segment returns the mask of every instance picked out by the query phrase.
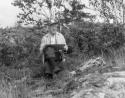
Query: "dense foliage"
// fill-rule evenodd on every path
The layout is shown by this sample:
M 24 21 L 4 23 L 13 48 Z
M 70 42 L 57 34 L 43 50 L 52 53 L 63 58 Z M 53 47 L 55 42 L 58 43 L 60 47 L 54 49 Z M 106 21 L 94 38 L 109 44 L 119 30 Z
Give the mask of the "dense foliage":
M 39 56 L 39 46 L 41 38 L 43 35 L 45 33 L 39 30 L 38 32 L 38 30 L 34 31 L 32 29 L 19 27 L 20 28 L 17 28 L 1 29 L 1 35 L 3 34 L 2 38 L 1 39 L 0 47 L 2 48 L 0 48 L 1 54 L 1 59 L 0 59 L 2 64 L 4 64 L 8 66 L 11 65 L 15 65 L 15 67 L 20 67 L 24 65 L 24 66 L 28 66 L 35 63 L 31 62 L 34 61 Z M 32 60 L 33 58 L 34 60 Z
M 69 26 L 69 29 L 63 28 L 62 32 L 66 38 L 68 45 L 72 46 L 75 54 L 79 55 L 79 53 L 85 56 L 89 57 L 97 55 L 109 56 L 113 56 L 112 51 L 119 49 L 123 46 L 125 41 L 124 34 L 124 28 L 123 30 L 122 26 L 116 26 L 105 24 L 96 24 L 85 22 L 77 22 Z M 2 29 L 0 30 L 1 32 L 2 38 L 1 36 L 0 49 L 1 65 L 7 65 L 5 66 L 13 65 L 13 66 L 21 68 L 25 66 L 37 66 L 41 65 L 41 58 L 39 54 L 39 51 L 40 41 L 42 37 L 46 31 L 46 29 L 44 29 L 38 30 L 34 28 L 29 28 L 18 27 L 14 28 L 10 28 Z
M 124 16 L 125 12 L 125 7 L 124 0 L 89 0 L 89 4 L 91 5 L 90 8 L 91 6 L 93 10 L 95 10 L 101 14 L 99 15 L 105 19 L 105 22 L 110 22 L 110 19 L 112 19 L 114 24 L 115 22 L 116 24 L 119 23 L 123 23 L 124 25 L 125 21 L 125 14 Z
M 80 50 L 81 51 L 83 55 L 92 56 L 98 55 L 107 56 L 113 56 L 113 51 L 118 49 L 122 46 L 124 45 L 125 39 L 124 35 L 124 31 L 122 27 L 123 26 L 116 26 L 109 24 L 102 24 L 102 27 L 100 24 L 96 24 L 88 23 L 88 25 L 84 26 L 83 27 L 83 28 L 78 30 L 79 27 L 80 29 L 80 27 L 77 23 L 78 27 L 76 25 L 76 28 L 71 29 L 71 35 L 74 39 L 75 46 L 78 46 L 78 50 Z M 84 23 L 83 25 L 85 25 Z M 90 27 L 92 28 L 89 28 Z
M 67 23 L 77 20 L 79 20 L 83 18 L 90 18 L 90 15 L 82 10 L 85 9 L 85 4 L 84 4 L 79 0 L 40 0 L 42 1 L 38 0 L 15 0 L 13 4 L 15 6 L 19 7 L 19 8 L 21 11 L 18 16 L 19 20 L 19 23 L 22 23 L 27 25 L 31 24 L 36 26 L 41 27 L 47 24 L 48 24 L 49 21 L 53 20 L 60 23 L 60 24 Z

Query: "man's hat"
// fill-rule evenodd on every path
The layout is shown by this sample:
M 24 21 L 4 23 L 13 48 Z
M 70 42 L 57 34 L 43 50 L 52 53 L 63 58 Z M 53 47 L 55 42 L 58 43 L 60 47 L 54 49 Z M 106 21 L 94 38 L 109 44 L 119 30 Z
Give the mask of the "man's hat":
M 53 20 L 51 20 L 48 25 L 51 26 L 59 25 L 58 24 L 58 22 L 56 22 Z

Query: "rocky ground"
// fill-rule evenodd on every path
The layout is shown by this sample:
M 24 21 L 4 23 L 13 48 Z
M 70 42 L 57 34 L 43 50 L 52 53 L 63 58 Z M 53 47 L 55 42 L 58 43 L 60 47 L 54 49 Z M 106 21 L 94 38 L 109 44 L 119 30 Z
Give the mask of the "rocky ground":
M 1 82 L 0 88 L 2 88 L 0 91 L 0 98 L 125 98 L 125 73 L 124 68 L 113 66 L 107 66 L 107 65 L 104 59 L 100 57 L 96 57 L 98 58 L 91 59 L 86 62 L 81 64 L 77 69 L 71 71 L 67 70 L 62 71 L 62 72 L 57 75 L 55 75 L 53 80 L 48 80 L 41 77 L 37 79 L 31 78 L 28 74 L 26 69 L 23 74 L 25 77 L 15 81 L 11 82 L 1 81 Z M 13 81 L 11 80 L 6 80 L 9 81 Z
M 115 66 L 107 66 L 105 61 L 101 57 L 97 57 L 99 58 L 92 59 L 88 61 L 85 63 L 81 64 L 81 66 L 75 70 L 70 72 L 65 70 L 57 76 L 55 76 L 54 80 L 50 81 L 43 81 L 39 80 L 40 83 L 38 85 L 34 90 L 32 89 L 30 93 L 29 91 L 29 98 L 125 98 L 125 71 Z M 43 85 L 41 85 L 42 83 L 40 82 L 43 82 Z

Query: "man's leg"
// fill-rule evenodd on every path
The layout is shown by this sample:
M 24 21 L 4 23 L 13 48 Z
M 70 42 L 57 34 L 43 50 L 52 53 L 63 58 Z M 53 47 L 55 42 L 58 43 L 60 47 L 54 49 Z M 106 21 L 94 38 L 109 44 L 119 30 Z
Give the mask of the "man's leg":
M 59 65 L 61 64 L 54 59 L 56 58 L 50 58 L 52 59 L 48 59 L 48 65 L 46 69 L 46 73 L 50 75 L 51 76 L 52 74 L 52 77 L 54 73 L 58 74 L 61 70 L 61 67 Z
M 55 58 L 51 58 L 49 61 L 49 67 L 51 71 L 52 74 L 53 72 L 53 74 L 58 71 L 60 70 L 59 65 L 59 64 L 56 60 Z
M 59 51 L 57 51 L 56 54 L 56 61 L 55 59 L 56 63 L 56 66 L 57 70 L 55 70 L 55 73 L 58 74 L 59 72 L 63 70 L 63 61 L 62 63 L 63 59 L 63 54 Z
M 55 59 L 54 58 L 51 58 L 47 59 L 46 63 L 47 61 L 45 73 L 48 78 L 53 78 L 53 76 L 55 65 Z

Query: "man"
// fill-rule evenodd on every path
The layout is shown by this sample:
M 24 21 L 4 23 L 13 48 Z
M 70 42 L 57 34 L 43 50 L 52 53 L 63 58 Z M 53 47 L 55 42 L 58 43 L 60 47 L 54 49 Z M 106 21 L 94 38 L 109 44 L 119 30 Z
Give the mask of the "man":
M 41 55 L 43 55 L 44 60 L 43 58 L 43 63 L 44 61 L 47 62 L 45 73 L 46 74 L 48 78 L 53 78 L 53 74 L 59 71 L 60 70 L 58 66 L 58 63 L 56 61 L 58 55 L 61 55 L 58 50 L 58 53 L 57 51 L 55 52 L 54 48 L 52 49 L 53 48 L 49 48 L 45 49 L 47 45 L 64 45 L 64 47 L 63 47 L 66 51 L 68 50 L 68 46 L 67 45 L 64 37 L 61 33 L 57 32 L 57 25 L 58 24 L 54 23 L 50 25 L 49 28 L 49 33 L 48 33 L 44 36 L 43 37 L 41 41 L 40 50 Z M 46 56 L 47 55 L 49 56 Z

